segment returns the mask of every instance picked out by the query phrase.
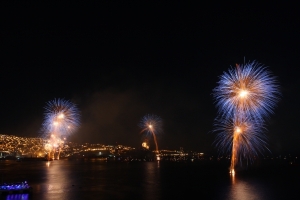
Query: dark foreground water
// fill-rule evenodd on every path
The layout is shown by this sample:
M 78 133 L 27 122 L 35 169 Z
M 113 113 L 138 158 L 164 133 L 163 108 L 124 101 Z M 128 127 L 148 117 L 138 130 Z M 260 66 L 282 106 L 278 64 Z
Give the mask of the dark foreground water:
M 205 163 L 163 162 L 108 162 L 97 160 L 56 160 L 47 165 L 47 162 L 39 161 L 28 161 L 24 162 L 8 161 L 0 161 L 0 168 L 1 182 L 18 182 L 27 180 L 33 188 L 33 194 L 21 194 L 1 195 L 1 199 L 33 199 L 48 200 L 53 199 L 57 200 L 98 199 L 140 199 L 144 200 L 167 199 L 229 199 L 244 200 L 251 199 L 255 200 L 262 199 L 300 199 L 300 166 L 284 165 L 270 165 L 250 170 L 246 170 L 239 172 L 233 177 L 229 175 L 227 165 Z

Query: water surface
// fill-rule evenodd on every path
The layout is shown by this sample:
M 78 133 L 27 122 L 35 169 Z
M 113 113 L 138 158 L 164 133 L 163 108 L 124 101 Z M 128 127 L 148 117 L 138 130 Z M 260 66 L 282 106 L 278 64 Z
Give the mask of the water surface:
M 239 172 L 233 177 L 228 174 L 228 166 L 208 163 L 186 162 L 108 162 L 95 159 L 93 160 L 58 160 L 52 161 L 48 164 L 42 161 L 28 161 L 24 162 L 8 161 L 0 161 L 0 173 L 2 182 L 18 182 L 26 180 L 33 188 L 33 193 L 29 195 L 27 194 L 1 195 L 1 199 L 41 199 L 45 200 L 102 199 L 140 199 L 144 200 L 163 199 L 189 199 L 193 197 L 200 199 L 226 199 L 230 200 L 257 199 L 300 199 L 300 166 L 270 166 L 252 170 L 246 170 Z

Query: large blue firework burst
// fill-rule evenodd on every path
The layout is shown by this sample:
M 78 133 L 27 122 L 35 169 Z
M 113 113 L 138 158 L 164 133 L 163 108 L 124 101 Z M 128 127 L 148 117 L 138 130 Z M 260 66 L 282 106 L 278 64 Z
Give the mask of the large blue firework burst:
M 238 112 L 243 115 L 251 116 L 255 118 L 263 119 L 271 114 L 280 96 L 279 87 L 275 78 L 267 69 L 265 66 L 255 61 L 249 62 L 243 65 L 238 65 L 234 68 L 230 68 L 228 72 L 224 72 L 220 79 L 217 87 L 213 91 L 214 98 L 220 115 L 223 117 L 231 117 L 232 113 Z
M 42 131 L 43 135 L 47 137 L 51 134 L 55 134 L 59 137 L 67 137 L 77 129 L 79 125 L 79 117 L 80 117 L 78 109 L 76 105 L 69 101 L 62 99 L 54 99 L 54 100 L 47 102 L 45 109 L 44 117 L 44 121 L 42 125 Z

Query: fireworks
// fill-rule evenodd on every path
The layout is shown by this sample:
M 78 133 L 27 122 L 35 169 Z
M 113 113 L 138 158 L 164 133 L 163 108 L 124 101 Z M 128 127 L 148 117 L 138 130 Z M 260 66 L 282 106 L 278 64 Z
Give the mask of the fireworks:
M 273 111 L 273 109 L 278 100 L 279 94 L 280 96 L 278 86 L 275 79 L 266 68 L 262 65 L 254 61 L 243 65 L 237 65 L 235 69 L 230 69 L 229 72 L 225 72 L 221 77 L 217 87 L 213 91 L 217 106 L 219 110 L 220 115 L 224 117 L 232 117 L 231 115 L 234 113 L 239 112 L 239 115 L 245 115 L 260 119 L 261 120 L 265 117 L 269 116 Z
M 237 65 L 235 69 L 230 69 L 229 72 L 225 72 L 221 77 L 217 87 L 213 90 L 217 108 L 218 108 L 218 116 L 215 122 L 215 131 L 218 132 L 215 143 L 216 145 L 222 153 L 231 152 L 231 161 L 230 172 L 234 174 L 234 168 L 238 161 L 244 158 L 248 160 L 260 153 L 266 148 L 266 138 L 263 133 L 264 127 L 264 119 L 273 113 L 273 109 L 279 98 L 280 93 L 279 88 L 274 77 L 271 74 L 264 66 L 254 61 L 247 63 L 244 65 Z
M 232 160 L 232 168 L 238 161 L 242 161 L 243 159 L 250 160 L 258 155 L 258 153 L 263 153 L 264 150 L 267 149 L 267 139 L 264 133 L 265 128 L 263 123 L 259 121 L 248 118 L 241 118 L 235 117 L 230 119 L 217 119 L 215 123 L 215 129 L 218 133 L 215 142 L 215 146 L 220 150 L 222 154 L 232 153 L 234 160 Z
M 140 123 L 140 128 L 141 126 L 142 130 L 141 132 L 144 132 L 144 130 L 147 134 L 151 134 L 153 136 L 156 147 L 156 152 L 158 152 L 158 146 L 156 138 L 156 134 L 162 132 L 162 120 L 159 116 L 153 115 L 145 115 L 142 119 Z
M 79 116 L 77 107 L 72 103 L 66 100 L 58 99 L 54 99 L 56 100 L 50 101 L 48 102 L 46 107 L 45 108 L 45 119 L 43 125 L 43 131 L 46 135 L 53 134 L 57 135 L 61 137 L 66 137 L 70 135 L 71 133 L 75 131 L 79 124 Z
M 45 108 L 45 117 L 44 122 L 42 126 L 42 131 L 44 136 L 48 141 L 46 145 L 45 144 L 45 149 L 50 156 L 50 152 L 54 149 L 59 148 L 59 152 L 60 154 L 60 148 L 67 136 L 68 136 L 72 133 L 78 128 L 79 124 L 79 115 L 77 107 L 72 103 L 66 100 L 60 99 L 54 99 L 53 101 L 49 101 Z

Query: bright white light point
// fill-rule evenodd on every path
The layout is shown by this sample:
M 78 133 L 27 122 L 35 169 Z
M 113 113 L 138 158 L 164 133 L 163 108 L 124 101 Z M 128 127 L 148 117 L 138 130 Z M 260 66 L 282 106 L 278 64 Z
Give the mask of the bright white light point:
M 235 170 L 233 168 L 230 172 L 230 175 L 231 173 L 234 177 L 235 173 Z
M 152 125 L 149 125 L 149 128 L 152 129 Z
M 56 126 L 57 124 L 58 126 L 58 122 L 55 121 L 55 122 L 52 123 Z
M 236 133 L 241 133 L 242 132 L 241 128 L 237 127 L 236 126 L 236 131 L 235 129 Z
M 64 114 L 61 114 L 57 117 L 60 119 L 64 118 Z
M 146 148 L 147 144 L 148 143 L 144 142 L 142 143 L 142 147 Z
M 246 90 L 241 90 L 239 94 L 240 99 L 241 98 L 245 98 L 248 94 L 249 92 Z

